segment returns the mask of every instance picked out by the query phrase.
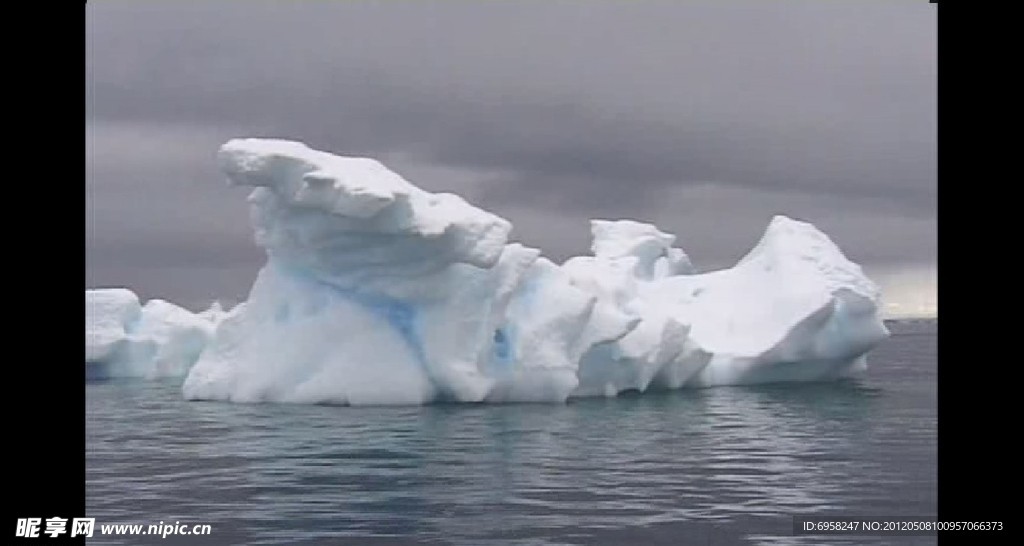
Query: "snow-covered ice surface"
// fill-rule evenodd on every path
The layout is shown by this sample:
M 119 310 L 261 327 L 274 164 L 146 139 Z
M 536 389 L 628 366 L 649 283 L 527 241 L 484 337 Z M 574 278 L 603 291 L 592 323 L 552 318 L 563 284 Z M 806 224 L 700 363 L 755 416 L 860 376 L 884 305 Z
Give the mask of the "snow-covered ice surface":
M 760 382 L 829 380 L 863 371 L 866 353 L 889 334 L 877 314 L 878 288 L 813 225 L 777 216 L 755 248 L 732 269 L 698 274 L 683 250 L 673 247 L 675 237 L 641 222 L 593 220 L 593 256 L 573 258 L 560 266 L 540 256 L 539 250 L 508 242 L 512 224 L 453 195 L 426 193 L 373 159 L 331 155 L 288 140 L 235 139 L 222 146 L 217 159 L 232 184 L 254 187 L 249 198 L 255 240 L 269 256 L 245 303 L 227 313 L 214 308 L 203 315 L 218 326 L 182 385 L 185 398 L 256 402 L 360 404 L 419 404 L 433 402 L 563 401 L 572 396 L 613 395 L 623 391 Z M 105 313 L 92 346 L 87 324 L 87 350 L 119 363 L 137 358 L 131 342 L 135 309 L 127 294 L 106 294 L 95 303 Z
M 150 378 L 184 376 L 197 359 L 215 331 L 217 317 L 209 311 L 198 315 L 164 300 L 154 299 L 142 305 L 134 292 L 121 288 L 86 290 L 86 376 L 92 380 L 119 377 L 135 377 Z

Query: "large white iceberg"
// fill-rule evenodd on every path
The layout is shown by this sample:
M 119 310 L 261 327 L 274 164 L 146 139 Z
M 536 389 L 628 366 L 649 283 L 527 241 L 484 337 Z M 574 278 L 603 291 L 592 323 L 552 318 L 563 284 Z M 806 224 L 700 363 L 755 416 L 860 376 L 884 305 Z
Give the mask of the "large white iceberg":
M 757 382 L 833 379 L 863 370 L 865 353 L 888 335 L 876 312 L 878 289 L 826 236 L 809 224 L 776 216 L 759 244 L 733 269 L 697 274 L 686 253 L 672 246 L 675 238 L 651 225 L 630 221 L 593 221 L 593 256 L 573 258 L 560 266 L 540 256 L 539 251 L 508 241 L 512 224 L 453 195 L 426 193 L 373 159 L 335 156 L 289 140 L 235 139 L 222 146 L 217 159 L 232 184 L 254 187 L 249 199 L 256 241 L 269 256 L 245 303 L 228 313 L 214 313 L 220 322 L 182 385 L 187 399 L 350 404 L 419 404 L 431 402 L 563 401 L 572 396 L 611 395 L 624 391 Z
M 134 292 L 121 288 L 86 290 L 86 376 L 92 379 L 123 377 L 151 378 L 184 376 L 197 359 L 212 336 L 217 323 L 219 306 L 202 316 L 163 300 L 153 299 L 142 305 Z

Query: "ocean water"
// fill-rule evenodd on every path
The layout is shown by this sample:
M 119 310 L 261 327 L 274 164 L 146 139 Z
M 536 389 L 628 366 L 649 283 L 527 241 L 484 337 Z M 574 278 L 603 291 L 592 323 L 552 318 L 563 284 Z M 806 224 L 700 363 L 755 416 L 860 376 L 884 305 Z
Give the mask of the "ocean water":
M 233 404 L 183 401 L 177 382 L 107 382 L 86 384 L 86 515 L 97 519 L 92 544 L 744 544 L 936 544 L 936 537 L 849 537 L 793 536 L 794 515 L 936 517 L 937 507 L 936 436 L 937 432 L 936 323 L 892 325 L 894 335 L 870 355 L 868 376 L 851 382 L 714 388 L 572 401 L 564 405 L 447 405 L 389 408 Z M 211 525 L 210 536 L 102 536 L 97 532 L 104 523 L 155 524 Z

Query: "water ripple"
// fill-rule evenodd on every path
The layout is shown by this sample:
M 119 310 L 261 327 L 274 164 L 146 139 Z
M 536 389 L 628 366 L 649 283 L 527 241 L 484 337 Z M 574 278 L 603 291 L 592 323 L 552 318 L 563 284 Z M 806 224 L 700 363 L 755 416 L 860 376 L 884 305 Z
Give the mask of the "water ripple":
M 704 544 L 822 544 L 823 537 L 790 537 L 792 516 L 815 513 L 935 516 L 936 507 L 936 401 L 934 337 L 896 336 L 876 351 L 866 380 L 830 384 L 721 388 L 608 399 L 576 400 L 564 405 L 436 406 L 417 408 L 362 408 L 184 402 L 175 383 L 97 382 L 87 385 L 87 512 L 100 523 L 211 523 L 210 544 L 352 543 L 541 544 L 699 543 Z M 829 544 L 933 544 L 930 537 L 830 538 Z M 146 543 L 137 537 L 102 538 L 95 544 Z

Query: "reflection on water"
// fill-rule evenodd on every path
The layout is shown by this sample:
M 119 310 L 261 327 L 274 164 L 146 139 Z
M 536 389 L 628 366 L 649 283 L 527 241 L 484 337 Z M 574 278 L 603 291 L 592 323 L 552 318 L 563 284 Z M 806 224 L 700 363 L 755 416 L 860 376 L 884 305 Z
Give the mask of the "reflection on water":
M 875 353 L 868 378 L 844 383 L 721 388 L 572 401 L 565 405 L 447 405 L 395 408 L 362 408 L 184 402 L 175 383 L 104 383 L 87 385 L 87 513 L 101 523 L 209 522 L 214 528 L 209 544 L 351 543 L 360 544 L 427 542 L 472 544 L 501 543 L 546 544 L 644 543 L 757 544 L 934 544 L 933 537 L 792 537 L 792 515 L 803 514 L 935 516 L 936 509 L 936 432 L 934 336 L 895 336 Z

